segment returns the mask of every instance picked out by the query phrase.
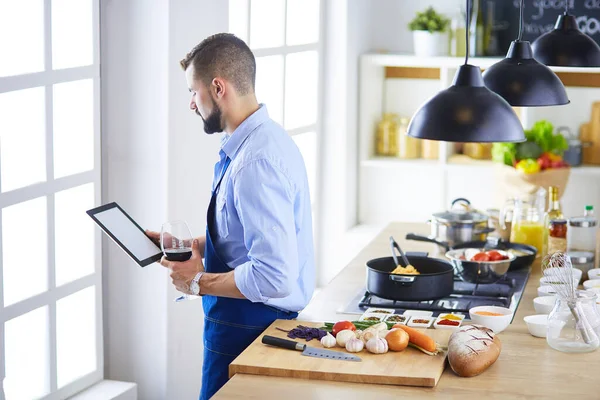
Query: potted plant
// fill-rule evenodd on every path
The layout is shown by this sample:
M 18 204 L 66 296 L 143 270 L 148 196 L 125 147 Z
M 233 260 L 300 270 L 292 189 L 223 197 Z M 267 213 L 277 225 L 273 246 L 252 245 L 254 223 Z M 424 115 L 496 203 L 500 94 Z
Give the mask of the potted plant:
M 449 39 L 448 28 L 450 23 L 449 19 L 438 13 L 431 7 L 422 12 L 417 12 L 417 14 L 409 24 L 409 28 L 413 33 L 414 52 L 418 56 L 441 56 L 448 55 L 449 47 Z

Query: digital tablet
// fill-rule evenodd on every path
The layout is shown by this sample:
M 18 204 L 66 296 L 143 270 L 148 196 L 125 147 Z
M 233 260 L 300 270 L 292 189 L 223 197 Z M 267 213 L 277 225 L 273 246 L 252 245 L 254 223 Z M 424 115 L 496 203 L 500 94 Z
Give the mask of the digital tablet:
M 144 267 L 161 259 L 163 254 L 159 246 L 157 245 L 146 235 L 144 231 L 117 203 L 113 202 L 87 211 L 86 212 L 106 234 L 140 266 Z

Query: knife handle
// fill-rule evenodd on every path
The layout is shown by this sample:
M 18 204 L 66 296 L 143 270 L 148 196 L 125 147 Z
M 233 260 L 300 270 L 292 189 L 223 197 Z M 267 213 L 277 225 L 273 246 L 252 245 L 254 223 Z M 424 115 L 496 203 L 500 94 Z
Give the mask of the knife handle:
M 293 350 L 303 351 L 306 345 L 297 342 L 268 335 L 264 335 L 262 338 L 262 343 L 265 344 L 274 346 L 288 349 Z

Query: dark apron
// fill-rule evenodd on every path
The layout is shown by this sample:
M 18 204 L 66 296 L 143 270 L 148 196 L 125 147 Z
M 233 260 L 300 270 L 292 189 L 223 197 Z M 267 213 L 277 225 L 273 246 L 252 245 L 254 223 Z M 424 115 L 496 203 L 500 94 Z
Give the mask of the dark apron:
M 292 319 L 297 317 L 297 313 L 284 311 L 268 306 L 263 303 L 253 303 L 246 299 L 237 299 L 205 295 L 202 299 L 205 318 L 204 325 L 204 355 L 202 373 L 202 385 L 199 400 L 208 400 L 229 380 L 228 371 L 229 364 L 265 330 L 275 319 Z M 217 233 L 215 223 L 216 196 L 225 172 L 231 160 L 226 158 L 219 180 L 213 191 L 207 214 L 207 222 L 204 270 L 210 273 L 226 273 L 232 271 L 221 259 L 215 250 L 212 239 Z

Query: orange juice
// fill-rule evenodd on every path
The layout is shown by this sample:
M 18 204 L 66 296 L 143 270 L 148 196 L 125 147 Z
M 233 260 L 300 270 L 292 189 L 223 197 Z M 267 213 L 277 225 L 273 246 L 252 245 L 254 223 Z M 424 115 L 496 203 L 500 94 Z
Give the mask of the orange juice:
M 543 224 L 539 222 L 523 221 L 518 221 L 520 222 L 513 223 L 511 231 L 510 242 L 519 243 L 530 245 L 536 247 L 538 251 L 538 255 L 542 254 L 543 247 L 544 229 Z

